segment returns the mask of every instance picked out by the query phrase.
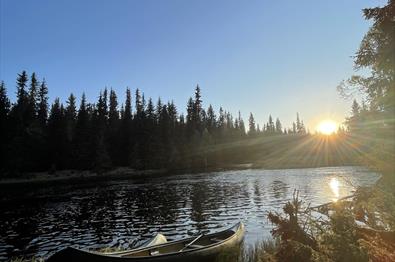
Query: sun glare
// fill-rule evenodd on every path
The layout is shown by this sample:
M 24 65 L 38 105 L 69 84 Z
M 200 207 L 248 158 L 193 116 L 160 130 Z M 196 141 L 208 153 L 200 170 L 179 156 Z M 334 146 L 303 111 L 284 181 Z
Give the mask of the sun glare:
M 330 135 L 336 132 L 337 126 L 337 125 L 334 121 L 330 120 L 323 120 L 318 126 L 318 131 L 323 134 L 328 135 Z
M 338 179 L 334 177 L 332 178 L 331 179 L 329 183 L 330 189 L 331 189 L 334 196 L 333 200 L 335 203 L 338 199 L 340 194 L 339 193 L 339 188 L 340 184 Z

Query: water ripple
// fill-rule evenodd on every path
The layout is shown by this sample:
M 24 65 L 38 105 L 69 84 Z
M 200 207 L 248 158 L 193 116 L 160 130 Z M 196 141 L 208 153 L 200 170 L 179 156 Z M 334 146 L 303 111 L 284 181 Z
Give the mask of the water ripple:
M 27 256 L 33 255 L 46 257 L 62 248 L 69 246 L 92 249 L 107 247 L 132 247 L 139 244 L 157 232 L 165 234 L 171 240 L 193 235 L 203 232 L 212 232 L 241 220 L 246 224 L 246 244 L 252 243 L 257 239 L 269 237 L 271 227 L 265 215 L 271 210 L 279 211 L 285 202 L 292 198 L 293 190 L 297 188 L 306 201 L 316 205 L 333 200 L 333 193 L 328 184 L 333 178 L 339 181 L 339 197 L 346 196 L 359 185 L 373 184 L 379 176 L 359 167 L 332 167 L 326 168 L 283 170 L 255 170 L 231 171 L 193 175 L 183 175 L 152 179 L 148 181 L 115 181 L 89 185 L 60 186 L 25 192 L 8 192 L 0 197 L 0 213 L 0 260 L 22 255 Z

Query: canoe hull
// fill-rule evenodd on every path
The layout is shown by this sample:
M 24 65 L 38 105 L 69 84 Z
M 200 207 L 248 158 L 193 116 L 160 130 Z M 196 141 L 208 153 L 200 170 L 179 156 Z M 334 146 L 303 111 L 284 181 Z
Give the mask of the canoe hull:
M 71 261 L 75 262 L 84 261 L 111 262 L 119 261 L 122 262 L 134 262 L 138 261 L 153 262 L 162 262 L 173 261 L 178 262 L 185 261 L 189 262 L 202 261 L 215 261 L 219 254 L 231 251 L 233 249 L 237 248 L 242 243 L 244 236 L 244 226 L 241 222 L 233 235 L 224 241 L 215 245 L 179 252 L 155 256 L 133 257 L 129 257 L 109 256 L 98 253 L 85 251 L 69 247 L 56 253 L 48 259 L 48 262 L 58 262 Z M 156 246 L 159 247 L 166 245 L 171 245 L 172 241 L 168 243 Z M 214 236 L 215 234 L 209 234 Z M 179 241 L 174 241 L 175 243 Z

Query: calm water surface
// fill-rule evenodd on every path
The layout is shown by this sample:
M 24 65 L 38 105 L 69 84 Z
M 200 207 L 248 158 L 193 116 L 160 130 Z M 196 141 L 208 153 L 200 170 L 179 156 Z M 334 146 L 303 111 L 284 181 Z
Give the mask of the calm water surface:
M 276 170 L 252 170 L 232 171 L 174 176 L 141 180 L 129 180 L 108 182 L 92 185 L 87 184 L 50 187 L 21 192 L 9 193 L 1 195 L 0 206 L 0 260 L 5 260 L 13 256 L 41 256 L 46 257 L 60 249 L 70 245 L 81 248 L 124 247 L 133 246 L 150 237 L 157 232 L 162 232 L 170 241 L 201 232 L 213 232 L 242 220 L 246 226 L 246 244 L 251 244 L 260 239 L 270 237 L 271 225 L 266 218 L 267 212 L 273 210 L 280 211 L 283 204 L 292 198 L 293 190 L 297 189 L 304 200 L 313 205 L 319 205 L 351 194 L 357 186 L 374 184 L 379 176 L 361 167 L 329 167 L 323 168 Z

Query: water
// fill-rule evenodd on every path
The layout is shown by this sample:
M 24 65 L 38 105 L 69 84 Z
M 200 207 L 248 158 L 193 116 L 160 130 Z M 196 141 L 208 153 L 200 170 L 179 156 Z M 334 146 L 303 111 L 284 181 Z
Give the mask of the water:
M 212 232 L 231 225 L 240 220 L 246 224 L 245 244 L 251 244 L 260 239 L 270 237 L 271 226 L 266 217 L 268 211 L 280 211 L 284 203 L 292 198 L 294 189 L 298 189 L 303 200 L 316 206 L 351 194 L 358 185 L 370 185 L 375 183 L 379 176 L 361 167 L 329 167 L 325 168 L 275 170 L 246 170 L 172 176 L 163 178 L 154 178 L 143 180 L 128 180 L 88 184 L 50 187 L 6 194 L 1 196 L 0 205 L 0 261 L 15 256 L 34 256 L 45 257 L 69 245 L 81 248 L 126 247 L 133 246 L 150 237 L 157 232 L 162 232 L 170 241 L 202 232 Z

